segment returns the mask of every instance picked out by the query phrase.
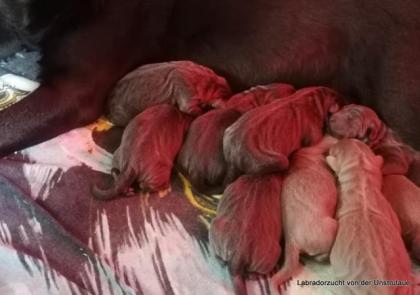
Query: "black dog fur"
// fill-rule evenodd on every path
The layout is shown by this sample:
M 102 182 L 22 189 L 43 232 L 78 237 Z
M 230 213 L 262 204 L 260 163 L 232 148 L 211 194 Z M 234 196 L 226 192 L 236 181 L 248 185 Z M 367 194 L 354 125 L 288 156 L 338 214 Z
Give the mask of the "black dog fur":
M 418 116 L 420 112 L 420 70 L 415 61 L 420 60 L 420 1 L 408 0 L 403 3 L 390 0 L 343 1 L 279 0 L 222 0 L 204 1 L 182 0 L 66 0 L 62 1 L 46 0 L 0 0 L 1 12 L 9 17 L 0 20 L 0 41 L 6 54 L 26 42 L 39 44 L 43 55 L 41 87 L 23 101 L 0 113 L 0 157 L 48 139 L 68 130 L 91 122 L 103 113 L 104 100 L 116 81 L 129 71 L 142 64 L 173 60 L 191 60 L 209 67 L 226 78 L 237 91 L 259 84 L 286 82 L 300 87 L 314 85 L 330 86 L 350 97 L 353 101 L 365 104 L 375 109 L 389 126 L 398 132 L 401 137 L 415 148 L 420 149 L 420 124 Z

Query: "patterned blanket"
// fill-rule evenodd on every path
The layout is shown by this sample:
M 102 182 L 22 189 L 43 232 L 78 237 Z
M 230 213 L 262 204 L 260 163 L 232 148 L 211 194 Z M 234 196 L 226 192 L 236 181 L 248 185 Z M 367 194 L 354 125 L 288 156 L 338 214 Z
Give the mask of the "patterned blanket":
M 94 124 L 72 131 L 46 142 L 0 160 L 0 294 L 61 294 L 85 294 L 206 295 L 233 294 L 232 282 L 226 268 L 220 264 L 209 249 L 207 233 L 210 220 L 214 217 L 219 196 L 205 196 L 192 191 L 187 180 L 174 171 L 171 192 L 167 196 L 151 195 L 142 195 L 105 202 L 97 201 L 91 196 L 90 189 L 93 183 L 103 181 L 108 175 L 113 151 L 118 143 L 122 131 L 111 127 L 102 119 Z M 295 278 L 286 285 L 282 294 L 340 294 L 334 287 L 322 286 L 303 287 L 298 283 L 304 280 L 333 280 L 334 276 L 326 265 L 309 261 Z M 2 83 L 3 90 L 0 94 L 0 108 L 19 100 L 37 84 L 14 76 L 7 76 Z M 275 294 L 265 276 L 246 282 L 249 294 L 262 295 Z

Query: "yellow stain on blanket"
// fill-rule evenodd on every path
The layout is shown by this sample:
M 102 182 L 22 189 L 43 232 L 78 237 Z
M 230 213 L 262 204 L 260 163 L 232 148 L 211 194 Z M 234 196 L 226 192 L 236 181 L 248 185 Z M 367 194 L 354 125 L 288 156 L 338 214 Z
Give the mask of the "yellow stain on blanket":
M 104 117 L 100 117 L 96 122 L 88 126 L 89 129 L 93 131 L 94 130 L 98 131 L 96 132 L 101 132 L 110 130 L 114 125 L 108 119 Z
M 197 209 L 210 218 L 214 218 L 216 215 L 216 206 L 213 205 L 208 202 L 207 202 L 198 196 L 195 195 L 192 190 L 192 186 L 185 176 L 178 172 L 178 175 L 182 183 L 183 187 L 184 194 L 193 207 L 197 208 Z M 206 197 L 210 199 L 212 198 L 208 196 L 207 196 Z

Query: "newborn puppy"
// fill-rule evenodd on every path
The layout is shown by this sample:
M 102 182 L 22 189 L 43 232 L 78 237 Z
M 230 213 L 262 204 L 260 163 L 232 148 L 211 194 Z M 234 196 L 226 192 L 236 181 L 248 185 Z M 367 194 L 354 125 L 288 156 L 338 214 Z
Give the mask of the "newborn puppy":
M 413 257 L 420 263 L 420 189 L 408 179 L 404 176 L 400 175 L 390 175 L 384 177 L 382 191 L 396 213 L 399 219 L 402 229 L 403 238 L 406 244 L 411 251 Z
M 146 109 L 154 105 L 165 103 L 176 105 L 180 111 L 195 116 L 201 114 L 204 110 L 218 105 L 223 104 L 222 100 L 228 98 L 231 94 L 231 90 L 225 79 L 217 75 L 211 70 L 203 66 L 194 63 L 190 61 L 177 61 L 171 62 L 152 64 L 142 66 L 127 75 L 119 81 L 108 98 L 108 112 L 107 116 L 110 121 L 119 126 L 126 126 L 132 118 Z
M 294 153 L 289 171 L 283 183 L 281 196 L 283 232 L 285 239 L 285 260 L 284 265 L 278 273 L 272 279 L 275 287 L 279 288 L 283 282 L 293 276 L 299 265 L 299 256 L 301 252 L 323 260 L 327 258 L 336 237 L 337 223 L 334 218 L 336 207 L 337 194 L 335 178 L 326 163 L 324 155 L 337 140 L 330 136 L 325 136 L 320 143 L 314 146 L 301 149 Z
M 320 141 L 323 135 L 323 127 L 329 113 L 338 110 L 338 96 L 336 92 L 326 87 L 312 87 L 300 90 L 286 99 L 273 102 L 250 111 L 244 115 L 224 132 L 223 149 L 226 161 L 235 169 L 245 174 L 254 174 L 276 172 L 286 170 L 289 165 L 288 156 L 302 146 L 310 146 Z
M 227 263 L 228 267 L 236 282 L 241 281 L 237 278 L 242 276 L 246 273 L 255 273 L 266 274 L 273 270 L 279 258 L 281 251 L 280 245 L 281 233 L 281 215 L 280 200 L 282 176 L 274 174 L 261 176 L 251 175 L 243 175 L 226 188 L 222 199 L 218 206 L 216 218 L 212 221 L 209 233 L 210 246 L 219 258 Z M 244 288 L 235 283 L 236 294 L 244 294 Z
M 173 162 L 182 144 L 183 138 L 191 119 L 188 115 L 183 114 L 173 106 L 164 104 L 156 106 L 150 108 L 138 115 L 129 123 L 124 132 L 121 144 L 115 152 L 113 160 L 113 169 L 119 170 L 120 174 L 116 178 L 114 184 L 108 189 L 101 189 L 95 186 L 93 188 L 92 194 L 99 199 L 110 199 L 118 196 L 124 192 L 132 185 L 134 181 L 138 181 L 139 186 L 142 191 L 153 192 L 160 191 L 169 188 L 171 172 L 173 167 Z
M 270 103 L 277 99 L 287 97 L 291 95 L 295 92 L 295 88 L 291 84 L 277 83 L 272 84 L 253 87 L 250 89 L 237 94 L 231 97 L 226 103 L 226 108 L 232 108 L 242 113 L 249 111 L 259 106 L 265 105 Z
M 373 110 L 365 106 L 351 104 L 346 106 L 331 116 L 328 123 L 329 131 L 333 136 L 340 138 L 356 138 L 361 140 L 371 147 L 375 153 L 380 155 L 384 158 L 383 175 L 392 174 L 406 174 L 413 159 L 413 151 L 408 146 L 403 144 L 394 134 L 390 129 L 386 127 Z
M 233 109 L 216 109 L 208 112 L 200 116 L 192 122 L 181 150 L 177 157 L 177 166 L 183 174 L 185 174 L 192 184 L 194 188 L 204 193 L 215 194 L 221 193 L 226 185 L 234 178 L 234 171 L 228 171 L 224 157 L 222 144 L 224 131 L 240 117 L 241 113 Z
M 382 182 L 382 157 L 374 155 L 368 146 L 362 142 L 355 139 L 344 139 L 331 148 L 327 160 L 330 167 L 335 171 L 339 182 L 339 196 L 338 209 L 336 215 L 338 222 L 337 236 L 330 255 L 330 262 L 334 273 L 338 279 L 355 280 L 398 280 L 412 282 L 410 263 L 401 235 L 401 229 L 397 217 L 392 208 L 381 192 Z M 378 286 L 372 285 L 368 287 L 355 287 L 339 294 L 387 294 L 391 295 L 413 294 L 412 286 Z
M 180 169 L 188 178 L 191 182 L 193 186 L 201 192 L 213 194 L 217 194 L 221 193 L 227 184 L 234 180 L 236 173 L 232 170 L 228 171 L 225 159 L 223 153 L 223 136 L 226 129 L 231 125 L 244 113 L 258 106 L 270 103 L 274 100 L 286 97 L 294 92 L 294 88 L 287 84 L 277 83 L 264 86 L 258 86 L 237 94 L 228 100 L 225 109 L 212 110 L 207 113 L 202 115 L 193 121 L 188 131 L 185 141 L 177 158 L 177 164 Z

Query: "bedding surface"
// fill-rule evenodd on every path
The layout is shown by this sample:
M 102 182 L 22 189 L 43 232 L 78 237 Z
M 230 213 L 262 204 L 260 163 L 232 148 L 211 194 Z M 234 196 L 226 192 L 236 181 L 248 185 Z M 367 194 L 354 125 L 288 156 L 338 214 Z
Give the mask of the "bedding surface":
M 109 177 L 112 154 L 119 142 L 121 131 L 110 126 L 103 118 L 94 124 L 72 131 L 46 142 L 0 160 L 0 294 L 61 294 L 95 294 L 196 295 L 224 295 L 233 294 L 233 288 L 227 269 L 218 262 L 208 247 L 208 226 L 215 213 L 220 196 L 205 196 L 192 191 L 188 181 L 175 171 L 172 177 L 172 191 L 165 196 L 157 194 L 141 195 L 104 202 L 96 200 L 91 196 L 90 190 L 93 183 L 101 183 Z M 284 286 L 283 294 L 338 294 L 332 286 L 301 286 L 303 280 L 321 280 L 334 283 L 334 276 L 327 265 L 316 263 L 308 260 L 298 276 Z M 6 61 L 0 61 L 0 75 L 12 73 L 36 80 L 37 72 L 37 53 L 24 52 Z M 275 294 L 265 276 L 247 282 L 248 294 L 262 295 Z M 10 80 L 10 75 L 1 85 L 14 91 L 26 92 L 37 85 L 28 81 Z

